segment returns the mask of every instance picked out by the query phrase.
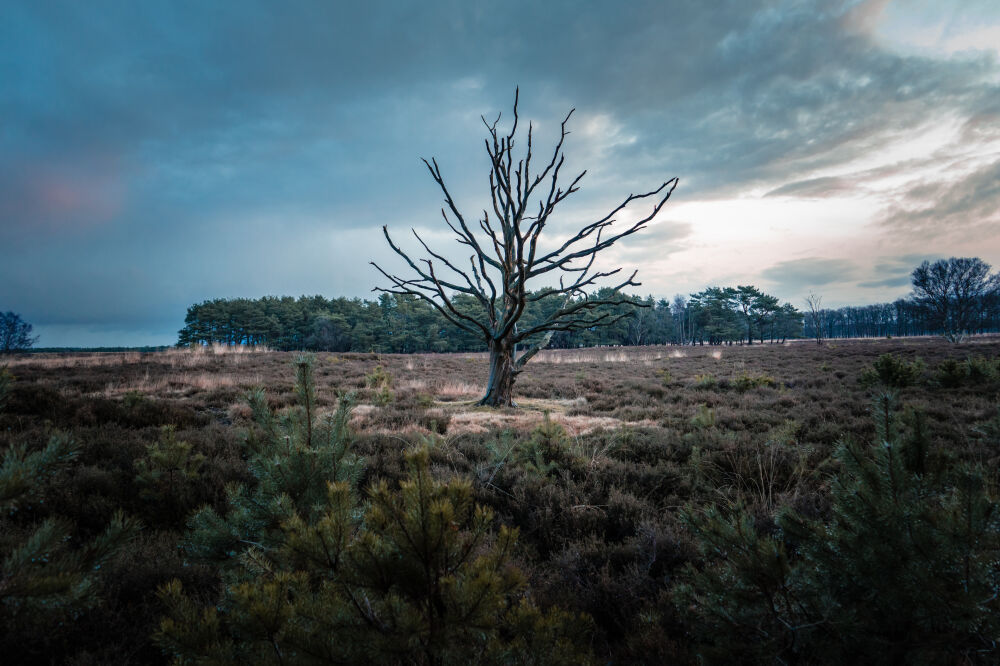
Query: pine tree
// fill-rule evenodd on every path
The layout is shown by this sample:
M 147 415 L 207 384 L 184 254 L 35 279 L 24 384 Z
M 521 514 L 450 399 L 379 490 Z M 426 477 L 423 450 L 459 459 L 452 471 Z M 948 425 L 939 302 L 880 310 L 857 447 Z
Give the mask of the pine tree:
M 199 479 L 199 471 L 206 458 L 203 454 L 195 453 L 191 444 L 177 439 L 175 426 L 164 426 L 158 441 L 148 447 L 146 456 L 136 461 L 135 466 L 136 473 L 135 480 L 140 489 L 140 497 L 155 504 L 159 511 L 174 516 L 185 516 L 191 508 L 194 485 Z
M 317 409 L 313 371 L 314 359 L 310 356 L 299 356 L 295 362 L 298 405 L 287 414 L 279 416 L 270 410 L 264 389 L 253 390 L 248 396 L 256 428 L 247 435 L 248 467 L 256 483 L 251 487 L 240 485 L 227 488 L 229 510 L 224 517 L 208 506 L 197 512 L 190 521 L 192 531 L 187 541 L 188 551 L 197 558 L 218 561 L 229 567 L 251 547 L 268 554 L 283 544 L 282 523 L 297 515 L 311 521 L 327 502 L 328 484 L 344 482 L 356 486 L 364 467 L 364 460 L 352 453 L 349 426 L 351 397 L 341 396 L 336 413 L 320 417 Z

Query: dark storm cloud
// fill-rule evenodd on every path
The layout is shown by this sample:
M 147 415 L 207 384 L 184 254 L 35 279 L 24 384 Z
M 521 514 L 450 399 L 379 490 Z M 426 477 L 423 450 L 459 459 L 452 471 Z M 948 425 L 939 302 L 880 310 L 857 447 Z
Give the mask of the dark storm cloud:
M 205 298 L 278 292 L 364 295 L 376 280 L 365 261 L 386 255 L 376 233 L 379 226 L 435 225 L 441 198 L 417 158 L 436 154 L 462 207 L 481 209 L 484 167 L 479 114 L 508 110 L 514 86 L 521 85 L 523 118 L 535 118 L 542 146 L 569 107 L 578 107 L 567 149 L 568 169 L 591 169 L 575 206 L 599 208 L 676 174 L 682 179 L 677 198 L 714 197 L 764 183 L 772 194 L 820 197 L 848 183 L 804 175 L 873 151 L 940 112 L 962 117 L 969 140 L 991 136 L 997 111 L 996 58 L 935 59 L 894 54 L 879 46 L 869 32 L 878 3 L 836 2 L 604 2 L 452 2 L 339 3 L 55 2 L 5 7 L 0 36 L 0 305 L 61 325 L 114 321 L 137 328 L 183 314 L 183 306 Z M 958 224 L 966 216 L 984 215 L 996 204 L 995 167 L 941 192 L 941 202 L 915 201 L 886 214 L 886 224 L 926 225 L 938 213 Z M 691 230 L 680 226 L 659 240 L 675 248 Z M 830 265 L 819 263 L 809 279 L 821 279 Z M 797 270 L 794 262 L 784 262 L 785 280 Z

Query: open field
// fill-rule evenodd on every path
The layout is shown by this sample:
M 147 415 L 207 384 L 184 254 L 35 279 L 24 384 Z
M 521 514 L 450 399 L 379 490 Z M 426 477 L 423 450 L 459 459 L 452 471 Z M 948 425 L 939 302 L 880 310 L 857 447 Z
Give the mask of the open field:
M 828 343 L 820 347 L 806 340 L 783 345 L 608 348 L 545 351 L 533 360 L 515 384 L 516 399 L 521 409 L 501 413 L 473 406 L 485 389 L 486 353 L 392 355 L 320 353 L 315 359 L 319 404 L 331 407 L 339 394 L 355 394 L 354 423 L 360 432 L 427 431 L 434 420 L 436 431 L 453 435 L 502 428 L 529 430 L 539 424 L 545 411 L 573 435 L 625 426 L 664 430 L 667 437 L 691 431 L 690 420 L 701 404 L 714 410 L 720 426 L 749 439 L 787 421 L 794 421 L 807 441 L 828 445 L 845 433 L 862 436 L 872 431 L 869 396 L 858 384 L 861 372 L 880 354 L 894 353 L 907 360 L 921 359 L 932 369 L 945 358 L 998 355 L 1000 338 L 985 338 L 960 346 L 946 345 L 931 337 L 911 340 L 872 340 Z M 255 386 L 266 387 L 273 405 L 286 406 L 294 402 L 292 365 L 297 353 L 215 348 L 148 353 L 44 354 L 16 357 L 7 363 L 20 382 L 14 394 L 39 404 L 57 404 L 71 425 L 88 419 L 86 406 L 138 404 L 141 411 L 182 412 L 186 421 L 226 426 L 241 424 L 249 415 L 244 393 Z M 905 395 L 906 403 L 927 409 L 932 416 L 978 421 L 990 417 L 996 397 L 969 388 L 944 394 L 914 388 Z M 387 371 L 392 400 L 380 405 L 368 378 L 378 365 Z M 740 391 L 740 382 L 764 376 L 763 385 Z M 76 404 L 82 414 L 66 414 Z
M 318 353 L 314 363 L 318 406 L 324 414 L 335 410 L 338 395 L 351 394 L 354 450 L 366 460 L 360 487 L 405 478 L 404 451 L 418 444 L 430 446 L 431 469 L 437 477 L 471 479 L 476 501 L 494 509 L 497 521 L 521 529 L 517 558 L 536 603 L 587 614 L 593 623 L 591 649 L 599 663 L 692 663 L 707 648 L 695 625 L 705 619 L 678 603 L 677 580 L 691 580 L 688 565 L 703 566 L 705 555 L 684 514 L 719 506 L 744 511 L 764 534 L 774 532 L 776 515 L 789 508 L 810 519 L 827 520 L 831 514 L 831 480 L 841 467 L 834 450 L 845 438 L 866 444 L 876 437 L 872 397 L 886 389 L 862 378 L 883 353 L 917 365 L 915 382 L 895 389 L 894 409 L 909 408 L 926 416 L 923 435 L 933 456 L 985 469 L 987 487 L 995 489 L 1000 461 L 997 362 L 1000 340 L 987 338 L 952 346 L 933 339 L 881 340 L 755 346 L 606 348 L 544 351 L 527 366 L 514 388 L 519 410 L 493 411 L 473 406 L 485 387 L 485 354 L 403 355 Z M 246 391 L 265 386 L 270 406 L 279 412 L 295 405 L 293 354 L 220 348 L 143 353 L 29 355 L 7 361 L 15 381 L 0 420 L 0 447 L 35 446 L 57 431 L 69 433 L 82 447 L 71 471 L 53 482 L 42 503 L 24 510 L 6 528 L 8 535 L 44 517 L 57 516 L 72 523 L 81 538 L 98 532 L 118 509 L 143 521 L 142 535 L 105 568 L 99 604 L 40 636 L 37 624 L 0 631 L 0 649 L 24 663 L 166 663 L 150 637 L 165 612 L 154 591 L 174 577 L 210 604 L 219 586 L 218 573 L 208 564 L 192 561 L 180 547 L 189 513 L 206 503 L 224 511 L 226 483 L 252 483 L 242 442 L 252 424 Z M 137 485 L 137 467 L 165 426 L 175 426 L 176 437 L 206 457 L 195 483 L 181 483 L 154 500 Z M 966 650 L 970 662 L 997 657 Z

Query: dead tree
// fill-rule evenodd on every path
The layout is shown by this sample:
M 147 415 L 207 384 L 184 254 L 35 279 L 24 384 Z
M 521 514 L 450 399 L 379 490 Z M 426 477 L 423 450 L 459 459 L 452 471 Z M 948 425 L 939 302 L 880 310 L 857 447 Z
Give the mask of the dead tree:
M 512 127 L 507 135 L 498 130 L 500 116 L 492 123 L 483 118 L 488 134 L 485 142 L 490 161 L 490 207 L 474 225 L 469 223 L 452 198 L 436 160 L 422 160 L 444 195 L 445 207 L 440 210 L 446 224 L 455 233 L 457 242 L 471 252 L 468 268 L 461 268 L 451 259 L 429 247 L 414 229 L 413 234 L 429 257 L 414 260 L 395 243 L 384 225 L 383 231 L 390 248 L 406 262 L 413 274 L 407 277 L 392 274 L 371 262 L 392 285 L 375 291 L 416 296 L 431 304 L 448 322 L 483 339 L 490 351 L 490 370 L 486 393 L 478 404 L 499 407 L 512 406 L 513 384 L 527 362 L 548 344 L 554 332 L 578 330 L 615 323 L 627 314 L 597 311 L 600 306 L 645 305 L 626 296 L 619 290 L 640 285 L 635 281 L 636 271 L 613 286 L 613 297 L 594 298 L 586 295 L 598 282 L 621 273 L 621 268 L 601 271 L 593 267 L 598 253 L 644 228 L 661 210 L 679 181 L 674 177 L 650 192 L 629 195 L 607 215 L 583 225 L 573 236 L 549 249 L 543 249 L 540 239 L 555 208 L 577 190 L 586 170 L 573 178 L 565 189 L 558 183 L 564 162 L 563 146 L 572 109 L 561 123 L 559 139 L 548 162 L 536 173 L 533 169 L 532 125 L 528 126 L 526 150 L 521 158 L 515 157 L 515 138 L 518 128 L 518 97 L 515 93 Z M 560 306 L 541 322 L 518 326 L 527 304 L 545 299 L 560 299 Z M 647 215 L 619 230 L 611 230 L 616 216 L 634 201 L 651 200 L 652 208 Z M 474 312 L 455 301 L 462 294 L 479 305 Z M 547 285 L 533 291 L 528 287 L 531 280 L 542 280 Z
M 822 345 L 824 333 L 825 319 L 824 312 L 821 306 L 822 298 L 812 293 L 810 293 L 805 300 L 808 309 L 807 316 L 812 327 L 814 336 L 818 345 Z

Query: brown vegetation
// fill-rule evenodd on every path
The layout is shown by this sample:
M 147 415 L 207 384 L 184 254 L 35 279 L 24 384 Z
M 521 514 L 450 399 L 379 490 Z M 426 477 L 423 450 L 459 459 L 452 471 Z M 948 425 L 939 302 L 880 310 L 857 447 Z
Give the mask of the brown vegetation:
M 368 462 L 361 485 L 404 478 L 403 452 L 419 442 L 429 446 L 433 474 L 472 478 L 477 501 L 494 509 L 498 522 L 521 528 L 520 561 L 537 602 L 591 615 L 596 626 L 592 647 L 602 661 L 660 663 L 695 659 L 687 632 L 668 599 L 671 576 L 698 557 L 696 544 L 678 516 L 681 506 L 746 505 L 761 525 L 769 525 L 778 507 L 792 507 L 807 517 L 822 517 L 829 509 L 828 481 L 837 464 L 832 452 L 840 439 L 872 440 L 871 389 L 862 379 L 880 355 L 891 353 L 906 362 L 922 359 L 918 380 L 898 390 L 900 402 L 925 414 L 932 449 L 941 455 L 977 462 L 995 476 L 999 468 L 996 359 L 1000 354 L 1000 340 L 986 339 L 958 347 L 924 339 L 741 347 L 657 347 L 544 351 L 517 382 L 517 409 L 496 411 L 474 406 L 486 379 L 486 354 L 413 355 L 321 354 L 316 357 L 317 403 L 332 413 L 339 394 L 353 393 L 357 451 Z M 162 614 L 155 590 L 175 577 L 210 601 L 218 584 L 216 571 L 187 559 L 179 547 L 185 528 L 185 511 L 204 504 L 222 507 L 226 483 L 249 480 L 240 441 L 250 422 L 243 395 L 255 385 L 267 386 L 270 406 L 279 410 L 294 403 L 292 353 L 187 350 L 139 354 L 40 354 L 16 358 L 9 366 L 16 379 L 0 422 L 0 449 L 43 441 L 54 431 L 69 432 L 82 448 L 71 473 L 53 483 L 45 502 L 19 513 L 20 525 L 56 514 L 74 523 L 81 539 L 95 534 L 120 509 L 145 523 L 143 535 L 110 564 L 103 578 L 100 605 L 57 627 L 0 631 L 0 649 L 20 662 L 131 663 L 165 661 L 149 640 Z M 195 482 L 178 484 L 154 502 L 136 478 L 151 447 L 163 438 L 163 425 L 202 457 Z

